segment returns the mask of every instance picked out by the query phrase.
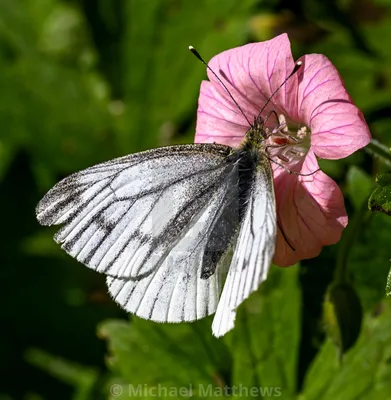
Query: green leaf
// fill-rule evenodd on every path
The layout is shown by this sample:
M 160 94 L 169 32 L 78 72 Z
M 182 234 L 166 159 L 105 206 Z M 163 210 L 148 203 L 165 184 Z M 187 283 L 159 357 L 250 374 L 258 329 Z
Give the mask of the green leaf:
M 369 199 L 369 208 L 373 211 L 377 211 L 382 212 L 388 215 L 391 215 L 391 172 L 386 172 L 388 173 L 378 175 L 376 178 L 376 186 L 374 190 Z
M 68 384 L 74 387 L 75 391 L 72 400 L 89 400 L 93 394 L 93 388 L 98 379 L 98 371 L 95 369 L 77 364 L 64 359 L 37 348 L 31 348 L 27 350 L 25 357 L 29 363 L 47 372 L 51 375 Z
M 327 292 L 324 304 L 324 320 L 326 329 L 329 335 L 337 346 L 341 355 L 354 345 L 360 333 L 362 318 L 362 308 L 356 292 L 352 285 L 347 283 L 335 283 L 330 286 Z
M 356 166 L 353 165 L 349 168 L 346 179 L 347 181 L 347 188 L 349 196 L 350 202 L 354 205 L 355 209 L 361 209 L 363 202 L 367 200 L 371 190 L 373 183 L 372 178 L 364 171 Z
M 108 392 L 117 386 L 124 399 L 129 397 L 129 390 L 142 390 L 141 385 L 146 385 L 146 398 L 153 397 L 147 388 L 191 388 L 193 398 L 222 397 L 228 394 L 235 398 L 242 398 L 245 393 L 255 393 L 257 397 L 278 395 L 283 390 L 284 399 L 293 398 L 296 388 L 296 369 L 299 338 L 300 294 L 297 277 L 298 269 L 294 267 L 287 269 L 273 268 L 268 279 L 259 291 L 250 297 L 239 310 L 235 328 L 222 339 L 215 339 L 211 333 L 211 318 L 193 323 L 175 325 L 154 323 L 134 317 L 131 322 L 119 321 L 105 321 L 99 328 L 99 335 L 108 340 L 110 355 L 107 362 L 114 375 L 109 383 Z
M 238 313 L 238 320 L 233 333 L 234 337 L 231 346 L 234 362 L 234 366 L 232 381 L 233 385 L 241 385 L 261 388 L 271 397 L 279 391 L 283 391 L 284 399 L 293 397 L 296 389 L 296 375 L 298 348 L 300 337 L 300 314 L 301 300 L 298 282 L 298 266 L 289 268 L 272 268 L 268 278 L 259 291 L 248 299 Z
M 212 337 L 210 328 L 211 322 L 210 318 L 190 324 L 160 324 L 135 318 L 130 322 L 112 320 L 102 323 L 98 330 L 101 337 L 106 338 L 109 342 L 110 356 L 107 363 L 115 375 L 110 384 L 123 384 L 126 389 L 124 395 L 128 395 L 129 388 L 136 390 L 142 385 L 146 385 L 150 388 L 156 387 L 173 388 L 189 388 L 189 384 L 193 386 L 194 398 L 198 398 L 199 386 L 206 387 L 211 383 L 218 387 L 224 380 L 224 375 L 230 370 L 231 360 L 224 342 Z
M 390 301 L 384 301 L 379 308 L 377 315 L 368 314 L 365 319 L 360 337 L 357 343 L 344 357 L 340 363 L 331 340 L 327 340 L 316 357 L 306 377 L 303 392 L 300 397 L 301 400 L 310 400 L 314 399 L 321 400 L 365 400 L 369 399 L 378 400 L 388 399 L 391 379 L 391 305 Z
M 391 297 L 391 268 L 390 270 L 387 278 L 386 291 L 386 295 L 387 297 Z
M 384 297 L 384 290 L 386 282 L 386 277 L 389 271 L 390 249 L 389 244 L 391 240 L 391 219 L 383 213 L 375 215 L 368 211 L 372 218 L 364 220 L 361 225 L 356 228 L 359 230 L 358 236 L 350 250 L 348 259 L 349 267 L 349 273 L 351 276 L 363 307 L 364 311 L 372 310 Z

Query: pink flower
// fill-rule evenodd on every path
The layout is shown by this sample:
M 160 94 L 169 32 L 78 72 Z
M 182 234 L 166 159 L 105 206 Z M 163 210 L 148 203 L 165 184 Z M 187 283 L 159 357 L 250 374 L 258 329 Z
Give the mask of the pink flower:
M 352 102 L 336 69 L 324 55 L 310 54 L 300 58 L 303 65 L 274 96 L 262 114 L 267 129 L 274 132 L 272 141 L 288 137 L 292 138 L 289 144 L 278 149 L 272 154 L 272 158 L 293 171 L 307 174 L 318 170 L 317 156 L 326 159 L 344 158 L 369 143 L 371 136 L 362 114 Z M 323 246 L 337 243 L 348 220 L 341 191 L 335 182 L 320 170 L 309 176 L 299 176 L 290 174 L 280 166 L 273 164 L 275 190 L 279 225 L 295 251 L 288 245 L 279 229 L 274 261 L 277 265 L 284 266 L 292 265 L 300 260 L 318 256 Z M 223 52 L 212 59 L 209 65 L 223 80 L 249 120 L 253 121 L 273 92 L 293 70 L 295 63 L 292 57 L 288 36 L 283 34 L 266 42 L 250 44 Z M 195 142 L 214 142 L 239 147 L 250 125 L 217 79 L 208 71 L 209 81 L 201 82 Z M 271 110 L 277 112 L 266 118 Z

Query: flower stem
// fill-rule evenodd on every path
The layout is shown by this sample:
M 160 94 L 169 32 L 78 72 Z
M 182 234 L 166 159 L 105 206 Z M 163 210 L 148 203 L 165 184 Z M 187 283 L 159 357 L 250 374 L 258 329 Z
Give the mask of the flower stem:
M 375 158 L 380 158 L 383 162 L 389 166 L 391 166 L 391 153 L 389 148 L 378 141 L 374 139 L 372 139 L 370 143 L 364 148 L 366 152 Z
M 362 227 L 372 215 L 368 209 L 368 198 L 362 204 L 362 206 L 358 209 L 345 229 L 339 246 L 336 263 L 336 267 L 334 277 L 334 281 L 341 284 L 350 282 L 348 271 L 348 258 L 350 251 L 353 246 L 358 234 L 361 230 L 360 227 Z

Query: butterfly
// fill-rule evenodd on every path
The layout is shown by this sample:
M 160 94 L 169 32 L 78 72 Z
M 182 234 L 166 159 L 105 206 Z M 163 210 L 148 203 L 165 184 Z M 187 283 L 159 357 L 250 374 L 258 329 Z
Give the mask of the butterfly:
M 70 255 L 88 267 L 105 275 L 109 294 L 123 309 L 142 318 L 158 322 L 180 322 L 197 320 L 215 313 L 211 331 L 219 338 L 233 328 L 237 308 L 266 278 L 275 250 L 277 231 L 276 205 L 273 184 L 273 176 L 266 141 L 268 135 L 264 127 L 264 121 L 259 115 L 250 126 L 239 149 L 215 143 L 170 146 L 132 154 L 99 164 L 73 174 L 59 182 L 45 195 L 36 208 L 37 219 L 41 225 L 62 225 L 53 238 Z

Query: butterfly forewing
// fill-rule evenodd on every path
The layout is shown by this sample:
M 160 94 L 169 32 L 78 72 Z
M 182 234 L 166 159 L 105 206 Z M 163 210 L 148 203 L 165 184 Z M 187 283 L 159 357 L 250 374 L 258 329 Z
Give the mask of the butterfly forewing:
M 236 314 L 236 309 L 253 291 L 257 290 L 261 282 L 265 280 L 274 254 L 277 231 L 276 209 L 273 185 L 273 177 L 270 164 L 266 157 L 262 157 L 259 162 L 248 198 L 246 210 L 241 225 L 232 260 L 213 322 L 212 329 L 214 335 L 220 337 L 233 328 Z
M 227 186 L 226 178 L 232 171 L 233 166 L 225 160 L 231 149 L 226 146 L 210 144 L 167 147 L 135 154 L 104 163 L 74 174 L 60 182 L 42 199 L 37 208 L 37 217 L 40 223 L 46 225 L 63 225 L 54 238 L 71 255 L 91 268 L 114 277 L 138 279 L 152 272 L 162 263 L 190 225 L 195 222 L 195 217 L 221 190 L 221 186 Z

